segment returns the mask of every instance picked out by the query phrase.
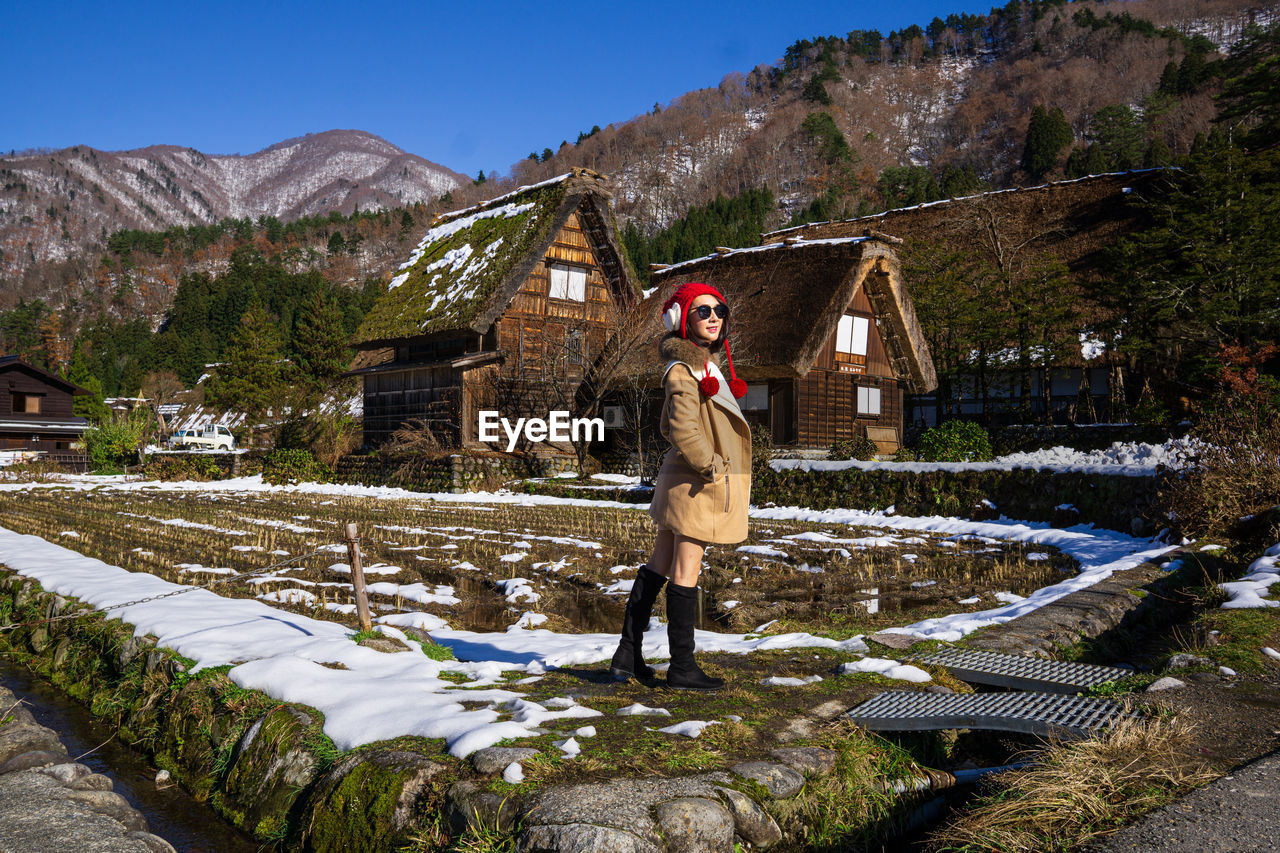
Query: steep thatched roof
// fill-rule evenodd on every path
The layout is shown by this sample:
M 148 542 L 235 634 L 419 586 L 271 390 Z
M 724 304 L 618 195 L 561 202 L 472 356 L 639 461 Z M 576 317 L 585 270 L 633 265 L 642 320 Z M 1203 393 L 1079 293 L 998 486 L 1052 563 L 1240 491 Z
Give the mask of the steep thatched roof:
M 484 333 L 505 309 L 571 215 L 577 211 L 608 283 L 620 293 L 637 293 L 620 244 L 604 177 L 587 169 L 575 169 L 569 173 L 535 185 L 523 187 L 482 204 L 439 216 L 357 331 L 353 343 L 363 349 L 380 347 L 392 341 L 456 330 Z
M 810 369 L 860 288 L 865 291 L 880 323 L 878 328 L 896 376 L 914 393 L 925 393 L 937 385 L 933 364 L 900 275 L 898 261 L 890 241 L 871 237 L 818 240 L 794 240 L 723 252 L 670 266 L 655 273 L 652 280 L 656 288 L 640 308 L 647 336 L 656 341 L 662 332 L 661 305 L 679 285 L 693 280 L 708 283 L 723 292 L 731 307 L 730 345 L 737 370 L 747 380 L 804 376 Z M 645 347 L 627 364 L 627 372 L 643 373 L 657 366 L 652 347 Z
M 907 262 L 915 245 L 947 245 L 991 252 L 994 237 L 998 236 L 1004 246 L 1052 256 L 1077 274 L 1095 274 L 1101 263 L 1101 250 L 1144 223 L 1142 212 L 1126 202 L 1133 195 L 1149 194 L 1168 170 L 1162 168 L 1091 176 L 1032 187 L 1010 189 L 923 204 L 844 221 L 813 223 L 763 234 L 762 243 L 798 236 L 810 239 L 862 236 L 869 228 L 903 238 L 906 244 L 900 253 Z

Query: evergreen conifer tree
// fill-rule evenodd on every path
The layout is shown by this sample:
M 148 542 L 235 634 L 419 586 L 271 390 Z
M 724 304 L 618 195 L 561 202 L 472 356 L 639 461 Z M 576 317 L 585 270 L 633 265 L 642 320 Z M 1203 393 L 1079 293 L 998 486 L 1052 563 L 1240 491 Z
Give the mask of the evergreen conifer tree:
M 263 304 L 255 299 L 242 316 L 238 328 L 232 336 L 223 354 L 223 360 L 215 376 L 207 381 L 206 398 L 213 405 L 244 412 L 252 419 L 257 419 L 269 409 L 279 393 L 284 376 L 282 365 L 282 344 L 274 319 Z
M 1055 107 L 1051 111 L 1037 105 L 1033 109 L 1028 127 L 1021 165 L 1032 181 L 1038 182 L 1053 168 L 1061 151 L 1074 141 L 1073 131 L 1061 108 Z
M 321 385 L 335 378 L 344 370 L 349 359 L 349 351 L 346 345 L 347 336 L 343 326 L 343 313 L 337 299 L 318 291 L 300 314 L 294 344 L 298 357 L 298 365 L 310 380 Z

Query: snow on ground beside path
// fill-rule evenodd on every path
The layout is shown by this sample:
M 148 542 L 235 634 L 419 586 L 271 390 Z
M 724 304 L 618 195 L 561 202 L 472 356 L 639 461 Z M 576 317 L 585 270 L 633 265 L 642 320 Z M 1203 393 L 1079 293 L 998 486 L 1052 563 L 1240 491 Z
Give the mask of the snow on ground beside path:
M 693 738 L 699 737 L 703 730 L 709 726 L 720 724 L 721 721 L 712 721 L 690 720 L 667 727 L 656 730 L 663 733 L 684 735 Z
M 1230 598 L 1220 606 L 1227 609 L 1273 607 L 1280 607 L 1280 601 L 1266 599 L 1271 587 L 1280 582 L 1280 543 L 1267 549 L 1262 556 L 1250 565 L 1247 574 L 1238 581 L 1219 584 Z
M 408 653 L 386 654 L 354 644 L 348 627 L 273 608 L 259 600 L 224 598 L 204 589 L 187 587 L 190 591 L 178 596 L 119 608 L 109 615 L 134 626 L 136 636 L 154 634 L 158 643 L 196 661 L 194 670 L 230 664 L 229 678 L 243 687 L 260 690 L 278 700 L 312 705 L 325 715 L 325 731 L 342 750 L 407 734 L 444 739 L 450 752 L 458 758 L 504 739 L 534 736 L 536 721 L 598 715 L 596 711 L 561 701 L 554 712 L 505 689 L 478 689 L 514 669 L 536 675 L 550 667 L 597 662 L 610 658 L 618 642 L 615 634 L 572 635 L 513 626 L 501 634 L 452 630 L 439 618 L 427 613 L 387 615 L 377 621 L 390 626 L 425 628 L 460 660 L 435 662 L 412 643 Z M 130 572 L 48 542 L 0 527 L 0 563 L 40 582 L 44 588 L 102 609 L 184 588 L 144 572 Z M 840 642 L 801 633 L 763 637 L 696 631 L 699 649 L 740 653 L 773 648 L 821 647 L 865 651 L 859 638 Z M 654 658 L 669 656 L 665 631 L 655 630 L 643 651 Z M 472 677 L 464 693 L 440 675 L 448 670 Z M 464 709 L 463 701 L 489 704 L 476 710 Z M 306 595 L 305 590 L 287 590 L 284 597 Z
M 1196 439 L 1183 438 L 1171 440 L 1161 445 L 1115 442 L 1109 448 L 1092 451 L 1081 451 L 1061 446 L 1033 451 L 1012 453 L 987 462 L 953 463 L 834 461 L 812 460 L 773 460 L 770 464 L 775 470 L 836 471 L 851 468 L 911 472 L 944 471 L 955 472 L 1008 470 L 1014 468 L 1027 468 L 1046 471 L 1151 476 L 1160 465 L 1175 468 L 1185 467 L 1190 456 L 1201 446 Z
M 838 669 L 839 674 L 862 673 L 872 673 L 881 675 L 888 678 L 918 683 L 931 682 L 931 677 L 926 671 L 911 665 L 901 664 L 896 660 L 873 658 L 865 658 L 858 661 L 841 664 Z

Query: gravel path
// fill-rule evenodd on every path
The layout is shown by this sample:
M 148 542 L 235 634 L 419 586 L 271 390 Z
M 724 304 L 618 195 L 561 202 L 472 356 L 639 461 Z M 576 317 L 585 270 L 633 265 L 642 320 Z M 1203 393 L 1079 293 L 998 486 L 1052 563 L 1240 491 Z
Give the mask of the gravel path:
M 1086 853 L 1117 853 L 1133 851 L 1211 851 L 1215 853 L 1233 853 L 1237 851 L 1271 851 L 1277 848 L 1277 829 L 1280 825 L 1280 750 L 1241 768 L 1180 800 L 1151 813 L 1137 823 L 1085 848 Z

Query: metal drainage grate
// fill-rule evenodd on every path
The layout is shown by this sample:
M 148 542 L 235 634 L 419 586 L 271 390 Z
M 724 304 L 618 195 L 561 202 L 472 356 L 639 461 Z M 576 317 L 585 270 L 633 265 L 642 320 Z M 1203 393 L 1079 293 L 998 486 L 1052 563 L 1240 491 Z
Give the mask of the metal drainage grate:
M 1073 694 L 1098 684 L 1119 679 L 1132 673 L 1128 670 L 1112 667 L 1057 661 L 985 651 L 945 650 L 936 653 L 917 657 L 915 662 L 942 667 L 964 682 L 1018 689 Z
M 858 725 L 877 731 L 927 731 L 945 729 L 977 729 L 1011 731 L 1043 736 L 1066 733 L 1084 736 L 1104 728 L 1128 714 L 1121 706 L 1110 700 L 1042 693 L 941 694 L 910 691 L 889 691 L 880 694 L 850 710 L 847 714 Z

